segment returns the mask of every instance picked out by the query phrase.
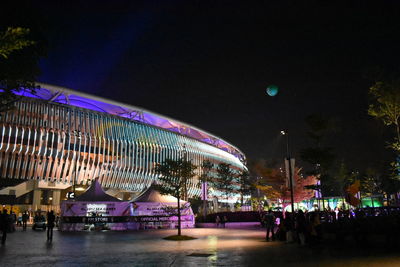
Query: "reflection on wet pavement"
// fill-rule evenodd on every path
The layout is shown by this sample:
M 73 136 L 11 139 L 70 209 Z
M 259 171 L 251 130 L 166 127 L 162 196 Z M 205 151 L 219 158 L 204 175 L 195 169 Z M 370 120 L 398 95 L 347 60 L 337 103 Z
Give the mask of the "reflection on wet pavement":
M 264 242 L 265 233 L 261 230 L 213 229 L 183 229 L 183 234 L 197 237 L 198 239 L 187 241 L 170 241 L 161 239 L 169 235 L 176 234 L 176 230 L 153 230 L 133 232 L 96 232 L 62 233 L 55 230 L 53 242 L 46 242 L 46 233 L 29 230 L 25 232 L 19 231 L 8 235 L 6 246 L 0 247 L 0 266 L 95 266 L 231 266 L 311 266 L 315 265 L 334 266 L 350 265 L 355 266 L 383 266 L 400 265 L 400 258 L 396 255 L 375 257 L 364 252 L 352 251 L 332 251 L 328 249 L 312 249 L 304 247 L 300 247 L 296 244 L 287 244 L 280 242 Z

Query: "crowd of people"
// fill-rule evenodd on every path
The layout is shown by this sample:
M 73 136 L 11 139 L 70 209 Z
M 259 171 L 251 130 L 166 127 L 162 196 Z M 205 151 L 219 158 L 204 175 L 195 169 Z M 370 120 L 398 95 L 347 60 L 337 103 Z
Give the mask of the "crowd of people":
M 2 213 L 0 215 L 0 230 L 2 233 L 1 244 L 4 245 L 6 241 L 7 237 L 7 233 L 11 233 L 15 231 L 17 226 L 21 226 L 23 231 L 26 231 L 27 225 L 31 215 L 26 211 L 21 214 L 18 218 L 15 213 L 11 211 L 8 213 L 7 209 L 3 209 Z M 43 214 L 39 211 L 35 213 L 34 219 L 34 223 L 41 220 L 48 223 L 46 223 L 43 229 L 47 229 L 47 240 L 52 242 L 53 234 L 53 228 L 58 225 L 58 216 L 55 215 L 53 211 L 47 212 L 46 219 Z
M 286 212 L 283 217 L 283 213 L 278 213 L 270 210 L 262 216 L 262 223 L 266 229 L 266 241 L 271 241 L 280 240 L 289 243 L 297 241 L 302 245 L 316 243 L 322 238 L 322 230 L 321 217 L 319 212 L 303 212 L 301 209 L 294 214 Z
M 287 213 L 269 211 L 261 216 L 262 224 L 266 229 L 266 240 L 269 241 L 279 240 L 289 242 L 298 242 L 301 246 L 306 244 L 313 245 L 318 244 L 323 238 L 325 234 L 329 234 L 342 242 L 348 237 L 361 244 L 366 244 L 367 238 L 376 235 L 382 235 L 386 237 L 387 244 L 398 245 L 398 240 L 400 240 L 400 230 L 398 226 L 400 223 L 400 207 L 381 207 L 379 208 L 364 208 L 345 210 L 340 209 L 320 211 L 305 211 L 299 210 L 295 213 L 285 212 Z

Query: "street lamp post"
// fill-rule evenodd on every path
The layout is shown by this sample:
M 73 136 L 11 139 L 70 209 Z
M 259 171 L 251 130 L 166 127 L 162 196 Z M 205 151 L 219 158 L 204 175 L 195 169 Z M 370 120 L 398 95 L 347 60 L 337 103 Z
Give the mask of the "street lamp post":
M 289 135 L 287 131 L 283 130 L 281 132 L 282 135 L 286 136 L 286 149 L 288 165 L 288 169 L 289 175 L 288 174 L 289 180 L 290 191 L 291 201 L 291 206 L 292 212 L 294 215 L 294 196 L 293 185 L 293 181 L 292 168 L 290 151 L 289 146 Z

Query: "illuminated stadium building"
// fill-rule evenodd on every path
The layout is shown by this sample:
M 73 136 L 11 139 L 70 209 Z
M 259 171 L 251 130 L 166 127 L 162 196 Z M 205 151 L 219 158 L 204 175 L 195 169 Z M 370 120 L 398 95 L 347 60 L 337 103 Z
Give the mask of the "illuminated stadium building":
M 74 183 L 79 187 L 98 177 L 102 185 L 112 195 L 123 198 L 150 186 L 156 178 L 155 166 L 168 158 L 176 159 L 185 156 L 199 167 L 206 158 L 215 164 L 229 163 L 236 172 L 244 169 L 245 156 L 239 149 L 219 138 L 197 128 L 143 109 L 119 103 L 94 96 L 51 85 L 41 84 L 41 88 L 33 94 L 26 91 L 20 92 L 22 99 L 15 104 L 16 108 L 2 115 L 0 123 L 0 181 L 0 194 L 15 195 L 19 204 L 32 204 L 34 209 L 44 209 L 50 205 L 55 209 Z M 188 190 L 188 196 L 200 195 L 200 189 L 193 183 Z M 197 168 L 197 174 L 201 175 L 201 169 Z

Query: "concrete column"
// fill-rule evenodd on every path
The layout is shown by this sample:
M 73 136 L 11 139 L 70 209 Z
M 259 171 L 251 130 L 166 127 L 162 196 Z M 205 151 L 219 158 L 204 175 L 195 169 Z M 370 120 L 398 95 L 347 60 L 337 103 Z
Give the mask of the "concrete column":
M 59 190 L 53 190 L 52 201 L 52 206 L 58 206 L 60 205 L 61 191 Z
M 41 208 L 41 201 L 42 191 L 39 189 L 35 189 L 33 194 L 33 201 L 32 205 L 33 211 L 35 211 Z
M 55 213 L 59 213 L 60 211 L 60 204 L 61 194 L 61 190 L 52 190 L 52 209 Z

